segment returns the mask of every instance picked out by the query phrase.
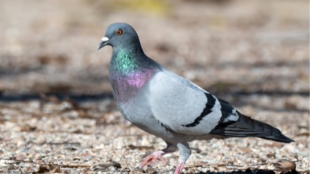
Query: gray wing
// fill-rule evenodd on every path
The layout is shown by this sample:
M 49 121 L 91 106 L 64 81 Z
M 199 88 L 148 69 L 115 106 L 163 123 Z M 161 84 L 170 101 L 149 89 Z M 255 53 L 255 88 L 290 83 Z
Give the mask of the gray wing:
M 207 134 L 211 132 L 217 125 L 238 120 L 239 117 L 234 108 L 226 102 L 210 94 L 193 83 L 178 75 L 166 70 L 157 73 L 151 81 L 150 79 L 149 94 L 149 102 L 153 116 L 166 127 L 178 133 L 198 135 Z

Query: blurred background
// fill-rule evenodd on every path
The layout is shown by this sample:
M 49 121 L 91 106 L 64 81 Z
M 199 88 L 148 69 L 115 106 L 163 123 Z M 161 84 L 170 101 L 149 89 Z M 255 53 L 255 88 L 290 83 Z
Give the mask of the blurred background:
M 135 0 L 131 1 L 123 0 L 98 1 L 94 0 L 64 1 L 58 0 L 51 2 L 29 0 L 21 2 L 13 1 L 1 1 L 0 12 L 1 43 L 0 54 L 0 91 L 5 92 L 16 92 L 20 93 L 39 92 L 59 92 L 88 93 L 110 91 L 110 87 L 108 79 L 108 67 L 111 55 L 111 48 L 106 48 L 97 52 L 96 47 L 105 33 L 107 26 L 115 22 L 127 22 L 137 30 L 144 50 L 148 56 L 162 64 L 167 68 L 193 81 L 207 90 L 222 91 L 238 90 L 243 91 L 272 91 L 297 93 L 308 92 L 309 86 L 309 73 L 308 52 L 309 30 L 308 1 L 302 0 L 297 2 L 283 1 L 259 2 L 254 1 L 212 0 L 185 0 L 179 1 Z
M 136 29 L 145 53 L 171 71 L 185 77 L 210 92 L 231 103 L 244 113 L 278 127 L 291 138 L 297 137 L 297 142 L 286 154 L 289 159 L 296 160 L 296 155 L 308 160 L 309 140 L 305 139 L 309 136 L 309 1 L 305 0 L 294 1 L 284 0 L 261 1 L 223 0 L 98 0 L 65 0 L 41 1 L 33 0 L 21 1 L 1 0 L 0 5 L 0 109 L 2 139 L 6 135 L 12 138 L 6 142 L 2 140 L 2 147 L 21 139 L 13 138 L 12 131 L 19 132 L 22 137 L 21 144 L 9 153 L 1 152 L 5 156 L 15 156 L 19 148 L 25 147 L 29 138 L 21 132 L 31 132 L 36 135 L 43 131 L 70 132 L 96 134 L 107 128 L 113 132 L 112 137 L 121 134 L 121 126 L 118 132 L 108 125 L 127 125 L 118 112 L 112 99 L 108 70 L 112 50 L 110 46 L 97 51 L 97 47 L 107 28 L 113 22 L 127 22 Z M 79 120 L 66 126 L 58 126 L 68 115 L 68 107 L 70 120 Z M 156 143 L 151 143 L 139 137 L 133 144 L 153 145 L 157 148 Z M 298 170 L 309 169 L 309 164 L 304 168 L 300 162 Z M 141 132 L 152 142 L 156 138 Z M 48 142 L 44 135 L 38 142 Z M 104 137 L 103 139 L 113 144 L 114 140 Z M 63 143 L 69 139 L 57 139 Z M 103 143 L 98 140 L 92 143 Z M 49 114 L 54 116 L 50 119 Z

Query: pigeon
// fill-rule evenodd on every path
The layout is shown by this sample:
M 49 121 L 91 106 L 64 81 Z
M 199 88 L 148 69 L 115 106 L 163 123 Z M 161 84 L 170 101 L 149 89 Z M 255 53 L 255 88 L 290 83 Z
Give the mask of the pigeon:
M 137 34 L 133 27 L 125 23 L 114 23 L 109 25 L 103 38 L 98 46 L 98 50 L 107 45 L 112 46 L 113 50 L 109 66 L 109 77 L 113 94 L 118 108 L 124 117 L 137 127 L 147 132 L 163 139 L 167 145 L 165 149 L 154 152 L 146 157 L 138 167 L 142 168 L 150 162 L 153 166 L 158 159 L 166 166 L 166 163 L 162 156 L 179 150 L 179 162 L 174 174 L 180 174 L 185 163 L 190 156 L 191 152 L 188 142 L 195 140 L 209 140 L 214 138 L 223 139 L 233 137 L 256 137 L 286 143 L 295 142 L 282 134 L 281 131 L 265 123 L 251 118 L 242 114 L 227 102 L 213 95 L 185 78 L 167 70 L 161 65 L 150 58 L 145 54 L 142 48 Z

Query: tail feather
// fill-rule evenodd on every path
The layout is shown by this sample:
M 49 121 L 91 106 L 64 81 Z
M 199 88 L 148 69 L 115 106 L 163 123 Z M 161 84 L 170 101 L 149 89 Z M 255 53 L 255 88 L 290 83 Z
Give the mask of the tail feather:
M 270 125 L 260 121 L 256 120 L 253 119 L 242 114 L 237 111 L 239 118 L 236 122 L 218 125 L 215 129 L 211 131 L 211 134 L 224 135 L 222 136 L 233 137 L 257 137 L 270 140 L 287 143 L 294 142 L 293 140 L 283 135 L 280 130 L 271 126 Z

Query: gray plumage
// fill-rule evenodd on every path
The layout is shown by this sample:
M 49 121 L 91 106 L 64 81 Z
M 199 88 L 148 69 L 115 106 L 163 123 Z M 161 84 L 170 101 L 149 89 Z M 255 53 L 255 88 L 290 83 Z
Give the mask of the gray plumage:
M 145 131 L 155 135 L 161 138 L 167 142 L 167 148 L 161 151 L 155 152 L 144 160 L 140 166 L 141 168 L 152 158 L 160 159 L 162 154 L 173 152 L 178 148 L 180 152 L 180 162 L 177 168 L 176 173 L 180 172 L 185 162 L 190 155 L 190 150 L 187 142 L 198 139 L 201 140 L 208 140 L 214 138 L 245 137 L 258 137 L 287 143 L 293 141 L 285 136 L 277 129 L 265 123 L 255 120 L 243 115 L 237 111 L 227 102 L 217 98 L 188 80 L 178 75 L 167 70 L 159 64 L 145 55 L 140 44 L 138 36 L 135 31 L 130 25 L 123 23 L 116 23 L 109 26 L 104 37 L 98 47 L 99 49 L 106 45 L 112 45 L 113 51 L 110 66 L 110 80 L 114 97 L 117 105 L 122 115 L 135 125 Z

